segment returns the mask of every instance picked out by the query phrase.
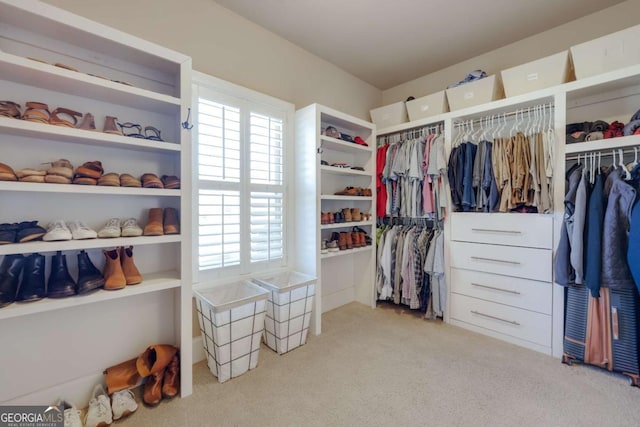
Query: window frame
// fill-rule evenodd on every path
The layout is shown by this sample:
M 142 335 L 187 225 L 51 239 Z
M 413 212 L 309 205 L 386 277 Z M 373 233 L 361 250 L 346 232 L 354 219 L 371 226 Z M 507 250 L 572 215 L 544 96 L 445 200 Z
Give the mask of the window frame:
M 199 72 L 194 71 L 192 81 L 192 98 L 191 115 L 193 119 L 192 138 L 192 175 L 194 208 L 192 212 L 193 227 L 192 268 L 194 283 L 205 282 L 283 270 L 290 266 L 293 237 L 294 190 L 293 185 L 293 148 L 294 144 L 295 108 L 293 104 Z M 251 262 L 250 246 L 251 242 L 249 217 L 250 213 L 251 192 L 269 192 L 269 188 L 280 190 L 280 186 L 268 184 L 251 184 L 250 179 L 250 168 L 245 166 L 246 160 L 250 158 L 250 117 L 251 113 L 282 119 L 283 133 L 283 162 L 282 195 L 284 203 L 283 217 L 283 258 L 275 260 Z M 241 171 L 239 184 L 221 182 L 207 186 L 205 181 L 200 182 L 198 173 L 199 133 L 198 127 L 199 101 L 200 97 L 232 107 L 240 109 L 241 155 Z M 199 189 L 232 189 L 239 186 L 241 213 L 240 244 L 241 248 L 239 265 L 200 270 L 199 261 Z

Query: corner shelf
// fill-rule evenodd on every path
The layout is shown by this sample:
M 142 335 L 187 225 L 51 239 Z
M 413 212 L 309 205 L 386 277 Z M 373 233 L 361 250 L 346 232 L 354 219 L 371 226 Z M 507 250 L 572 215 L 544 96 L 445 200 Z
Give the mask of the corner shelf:
M 173 235 L 151 236 L 129 237 L 88 239 L 80 240 L 58 241 L 42 241 L 0 245 L 0 255 L 17 254 L 42 253 L 60 251 L 83 250 L 87 249 L 108 248 L 122 246 L 137 246 L 144 245 L 173 243 L 180 242 L 182 238 L 180 234 Z
M 150 152 L 166 151 L 177 152 L 181 151 L 181 146 L 176 143 L 147 140 L 110 134 L 98 131 L 91 131 L 39 123 L 16 119 L 12 118 L 0 117 L 0 133 L 10 135 L 24 137 L 31 137 L 55 141 L 97 146 L 120 148 L 129 150 Z
M 145 110 L 150 110 L 165 114 L 172 114 L 179 111 L 182 101 L 178 98 L 92 76 L 81 72 L 73 71 L 3 52 L 0 52 L 0 74 L 4 79 L 17 83 L 40 88 L 103 101 Z
M 371 251 L 373 247 L 372 245 L 368 245 L 368 246 L 357 248 L 351 249 L 341 250 L 337 252 L 330 252 L 326 254 L 321 254 L 321 259 L 333 258 L 336 257 L 343 256 L 347 256 L 356 253 L 362 252 Z
M 31 192 L 60 193 L 87 194 L 119 195 L 132 196 L 152 196 L 175 197 L 181 197 L 181 189 L 163 189 L 149 188 L 127 187 L 115 187 L 90 185 L 68 184 L 36 183 L 13 181 L 0 181 L 0 191 Z
M 123 289 L 110 291 L 102 289 L 86 295 L 76 295 L 71 297 L 55 299 L 47 298 L 37 301 L 21 303 L 13 303 L 0 309 L 0 320 L 73 307 L 107 301 L 171 289 L 180 287 L 181 283 L 178 272 L 173 271 L 149 274 L 143 277 L 143 282 L 137 285 L 133 285 L 127 286 Z

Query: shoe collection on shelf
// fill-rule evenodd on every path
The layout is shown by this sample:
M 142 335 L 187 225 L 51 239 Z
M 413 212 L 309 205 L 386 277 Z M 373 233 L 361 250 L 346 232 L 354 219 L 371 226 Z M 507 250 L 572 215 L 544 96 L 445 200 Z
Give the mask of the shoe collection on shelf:
M 99 289 L 112 290 L 122 289 L 128 285 L 135 285 L 141 283 L 143 279 L 133 260 L 133 246 L 103 251 L 106 261 L 103 273 L 93 264 L 87 252 L 83 250 L 77 254 L 77 281 L 73 278 L 69 272 L 66 255 L 58 251 L 51 257 L 50 266 L 50 273 L 47 281 L 45 281 L 46 260 L 45 256 L 38 253 L 34 253 L 27 256 L 20 254 L 6 255 L 0 264 L 0 308 L 15 302 L 31 302 L 46 298 L 64 298 L 76 295 L 84 295 Z
M 361 196 L 370 197 L 372 196 L 372 192 L 370 188 L 366 188 L 347 186 L 342 190 L 334 193 L 335 195 L 354 196 Z
M 21 105 L 12 101 L 0 101 L 0 117 L 6 117 L 39 123 L 91 131 L 97 131 L 95 121 L 95 116 L 91 113 L 82 113 L 69 109 L 60 107 L 50 112 L 48 104 L 32 101 L 26 102 L 24 112 L 21 112 Z M 144 134 L 142 126 L 133 122 L 120 123 L 115 116 L 106 116 L 105 118 L 102 132 L 117 135 L 157 141 L 163 141 L 161 138 L 161 131 L 155 127 L 151 126 L 144 126 Z
M 38 225 L 38 221 L 25 221 L 18 223 L 8 223 L 0 224 L 0 245 L 39 241 L 54 242 L 74 240 L 83 240 L 100 238 L 104 239 L 124 237 L 156 236 L 180 234 L 178 211 L 174 208 L 150 208 L 148 212 L 148 220 L 144 228 L 139 226 L 137 219 L 133 218 L 124 219 L 114 218 L 109 219 L 101 229 L 97 232 L 88 226 L 84 221 L 78 220 L 67 221 L 63 220 L 56 220 L 51 222 L 46 229 Z
M 104 170 L 100 161 L 89 161 L 74 169 L 73 165 L 67 159 L 60 159 L 50 163 L 48 170 L 41 169 L 25 168 L 15 171 L 8 165 L 0 162 L 0 181 L 14 181 L 38 183 L 93 185 L 119 187 L 157 188 L 162 189 L 180 189 L 180 179 L 174 175 L 164 175 L 160 178 L 152 173 L 145 173 L 138 179 L 127 173 L 119 174 L 111 172 L 104 174 Z
M 339 223 L 352 222 L 371 221 L 371 213 L 361 213 L 359 208 L 345 208 L 336 212 L 321 212 L 321 225 L 325 225 Z
M 372 240 L 366 231 L 359 227 L 353 227 L 353 231 L 343 232 L 332 232 L 330 240 L 322 240 L 321 247 L 321 254 L 326 254 L 329 252 L 335 252 L 368 246 L 372 245 Z

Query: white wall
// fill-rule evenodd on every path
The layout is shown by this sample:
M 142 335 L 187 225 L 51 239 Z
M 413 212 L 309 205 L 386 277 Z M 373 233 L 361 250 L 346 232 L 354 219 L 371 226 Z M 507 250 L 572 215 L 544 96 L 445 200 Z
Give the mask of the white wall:
M 293 103 L 298 108 L 317 102 L 358 117 L 369 119 L 369 109 L 381 104 L 381 91 L 322 59 L 228 10 L 211 0 L 44 0 L 48 3 L 93 20 L 183 53 L 192 57 L 194 69 L 214 76 Z
M 481 69 L 490 74 L 498 73 L 504 69 L 544 57 L 567 49 L 571 46 L 583 42 L 638 24 L 640 20 L 640 0 L 628 0 L 620 4 L 562 25 L 547 31 L 524 39 L 487 53 L 475 57 L 438 71 L 383 91 L 382 105 L 405 100 L 410 96 L 419 97 L 445 89 L 449 85 L 464 78 L 470 70 Z

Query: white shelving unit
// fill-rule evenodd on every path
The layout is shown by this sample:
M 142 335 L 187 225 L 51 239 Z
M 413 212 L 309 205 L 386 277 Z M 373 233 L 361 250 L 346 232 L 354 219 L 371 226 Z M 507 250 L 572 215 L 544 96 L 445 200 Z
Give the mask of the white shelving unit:
M 375 279 L 375 223 L 371 221 L 350 222 L 321 225 L 321 212 L 336 212 L 345 208 L 357 208 L 363 213 L 371 213 L 375 219 L 375 125 L 318 104 L 313 104 L 296 112 L 296 158 L 295 165 L 296 201 L 296 257 L 293 268 L 317 277 L 316 294 L 312 330 L 317 336 L 321 331 L 321 314 L 350 302 L 355 301 L 375 307 L 374 283 Z M 354 226 L 362 227 L 372 239 L 374 245 L 320 254 L 321 240 L 330 240 L 332 232 L 351 232 Z M 322 135 L 322 129 L 331 126 L 353 137 L 359 136 L 367 142 L 366 146 Z M 347 196 L 334 194 L 348 186 L 370 188 L 374 196 Z M 322 160 L 329 164 L 343 162 L 353 166 L 362 167 L 364 171 L 321 165 Z
M 631 136 L 572 144 L 565 144 L 565 127 L 567 123 L 601 120 L 627 122 L 640 106 L 640 64 L 596 76 L 533 92 L 427 118 L 387 128 L 378 129 L 378 135 L 386 135 L 443 122 L 447 157 L 450 151 L 455 122 L 509 112 L 542 104 L 554 103 L 553 121 L 556 134 L 553 193 L 555 210 L 551 217 L 553 221 L 544 220 L 544 235 L 551 235 L 554 258 L 562 223 L 566 164 L 565 159 L 579 154 L 597 151 L 608 153 L 617 148 L 627 149 L 626 160 L 633 161 L 633 153 L 629 153 L 630 147 L 640 147 L 640 136 Z M 460 271 L 472 271 L 472 268 L 452 264 L 451 260 L 460 254 L 452 252 L 452 216 L 457 220 L 456 228 L 468 221 L 460 219 L 470 213 L 448 215 L 445 225 L 445 260 L 448 284 L 450 292 L 445 320 L 459 326 L 559 357 L 562 355 L 564 318 L 564 289 L 554 283 L 550 300 L 545 290 L 544 299 L 540 299 L 542 285 L 546 289 L 549 279 L 541 276 L 530 282 L 523 282 L 529 287 L 518 290 L 523 296 L 520 300 L 500 301 L 502 312 L 513 316 L 526 315 L 517 322 L 525 326 L 524 333 L 486 325 L 496 320 L 477 322 L 473 320 L 463 321 L 451 317 L 451 302 L 458 293 L 464 301 L 455 310 L 467 309 L 472 293 L 464 283 L 450 281 L 460 276 Z M 479 219 L 497 229 L 506 227 L 504 221 L 506 213 L 496 213 Z M 527 322 L 529 317 L 539 315 L 550 316 L 551 322 Z M 476 291 L 474 295 L 478 301 L 482 299 L 493 305 L 495 301 L 484 296 L 478 296 Z M 502 243 L 490 242 L 487 246 L 488 253 Z M 455 240 L 467 242 L 473 242 L 473 237 L 461 238 L 459 233 Z M 530 246 L 530 242 L 513 244 L 515 248 Z
M 64 157 L 77 167 L 88 161 L 100 160 L 106 172 L 181 176 L 181 189 L 155 189 L 13 182 L 0 182 L 0 224 L 36 220 L 43 226 L 54 220 L 81 220 L 97 231 L 109 218 L 136 218 L 141 226 L 146 225 L 149 208 L 178 208 L 182 234 L 125 238 L 18 243 L 0 246 L 0 255 L 40 253 L 46 257 L 48 279 L 52 256 L 57 250 L 65 253 L 71 277 L 77 279 L 76 253 L 85 249 L 98 269 L 104 266 L 103 249 L 133 245 L 135 263 L 143 275 L 143 282 L 118 291 L 99 290 L 91 294 L 25 303 L 14 303 L 0 309 L 0 340 L 8 344 L 1 355 L 0 387 L 0 404 L 42 404 L 63 397 L 81 408 L 87 404 L 93 385 L 104 380 L 103 369 L 139 355 L 150 344 L 169 343 L 181 348 L 181 395 L 192 394 L 191 255 L 191 135 L 181 127 L 191 103 L 191 58 L 77 16 L 35 0 L 16 1 L 0 0 L 0 98 L 25 106 L 28 101 L 47 103 L 50 112 L 59 107 L 95 115 L 96 131 L 91 131 L 0 117 L 2 161 L 17 170 L 24 168 L 48 168 L 46 164 Z M 120 123 L 131 122 L 160 129 L 163 142 L 102 133 L 105 116 L 115 116 Z M 57 67 L 55 63 L 67 64 L 79 71 Z

